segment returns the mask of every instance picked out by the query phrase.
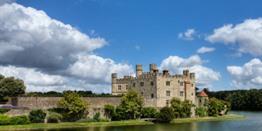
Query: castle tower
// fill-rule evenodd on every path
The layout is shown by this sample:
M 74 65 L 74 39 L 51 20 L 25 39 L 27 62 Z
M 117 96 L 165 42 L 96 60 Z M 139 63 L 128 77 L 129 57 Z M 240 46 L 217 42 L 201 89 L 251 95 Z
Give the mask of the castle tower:
M 151 64 L 149 65 L 150 67 L 150 73 L 152 73 L 157 70 L 157 65 L 155 64 Z
M 136 65 L 136 77 L 138 77 L 142 75 L 143 71 L 142 65 L 141 64 L 137 64 L 139 65 Z
M 112 83 L 112 93 L 114 96 L 117 91 L 117 73 L 112 73 L 111 77 L 112 81 L 111 85 Z

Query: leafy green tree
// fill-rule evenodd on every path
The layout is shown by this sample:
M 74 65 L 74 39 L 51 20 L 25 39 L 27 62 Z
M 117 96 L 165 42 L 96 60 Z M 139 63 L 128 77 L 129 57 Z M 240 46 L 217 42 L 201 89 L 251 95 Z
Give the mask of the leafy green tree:
M 170 107 L 164 107 L 160 109 L 160 114 L 159 112 L 158 120 L 161 122 L 169 123 L 171 121 L 175 118 L 175 115 L 173 109 Z
M 183 101 L 179 101 L 181 100 L 177 98 L 173 98 L 171 101 L 171 106 L 174 112 L 175 117 L 177 118 L 181 118 L 190 117 L 191 115 L 191 109 L 193 106 L 193 104 L 189 101 L 187 100 Z
M 158 113 L 156 109 L 157 108 L 151 107 L 144 107 L 143 109 L 142 107 L 141 117 L 144 118 L 156 118 Z
M 45 119 L 46 115 L 46 114 L 43 110 L 39 109 L 35 110 L 32 110 L 29 114 L 29 120 L 33 123 L 43 123 Z
M 199 107 L 195 109 L 195 111 L 196 115 L 200 117 L 204 117 L 208 115 L 207 112 L 207 108 L 205 107 Z
M 212 99 L 209 99 L 208 110 L 208 115 L 211 116 L 216 116 L 220 115 L 221 111 L 225 110 L 226 109 L 226 105 L 224 101 L 214 98 L 210 98 Z
M 62 109 L 62 111 L 61 113 L 64 119 L 64 120 L 69 121 L 75 121 L 80 119 L 86 116 L 87 104 L 84 100 L 82 100 L 80 96 L 74 92 L 68 92 L 66 93 L 65 93 L 63 98 L 58 102 L 58 108 Z
M 25 86 L 23 81 L 19 79 L 15 79 L 14 77 L 6 77 L 6 78 L 1 75 L 0 76 L 0 98 L 9 97 L 15 97 L 21 94 L 24 94 L 25 92 L 26 86 Z
M 106 104 L 108 105 L 104 105 L 104 114 L 107 118 L 111 119 L 113 116 L 115 112 L 115 107 L 112 105 Z
M 136 92 L 132 90 L 131 90 L 126 93 L 128 94 L 126 94 L 122 97 L 121 102 L 119 106 L 119 109 L 123 110 L 125 114 L 125 118 L 123 119 L 135 119 L 140 117 L 143 104 L 143 98 Z

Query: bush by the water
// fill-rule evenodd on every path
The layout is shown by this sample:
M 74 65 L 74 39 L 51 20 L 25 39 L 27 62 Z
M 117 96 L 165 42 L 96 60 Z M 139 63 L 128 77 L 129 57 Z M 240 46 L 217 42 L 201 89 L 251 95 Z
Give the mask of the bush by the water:
M 46 114 L 43 110 L 39 109 L 35 110 L 32 110 L 29 114 L 29 118 L 32 123 L 43 123 L 45 119 L 46 115 Z
M 214 98 L 210 98 L 212 99 L 209 99 L 208 106 L 208 114 L 209 116 L 213 116 L 224 115 L 220 113 L 224 112 L 222 111 L 224 111 L 225 115 L 227 112 L 229 107 L 227 106 L 230 105 L 226 102 L 225 101 Z
M 107 118 L 111 119 L 115 113 L 115 107 L 112 105 L 110 105 L 108 104 L 104 106 L 104 114 Z
M 61 112 L 58 112 L 62 114 L 64 121 L 76 121 L 82 118 L 86 117 L 87 111 L 87 103 L 83 100 L 81 98 L 77 93 L 73 92 L 67 92 L 63 95 L 65 96 L 59 101 L 58 105 L 58 109 L 61 109 Z
M 29 118 L 28 117 L 28 116 L 23 115 L 21 116 L 15 116 L 10 118 L 10 125 L 20 125 L 29 124 L 30 122 Z
M 100 113 L 98 112 L 93 116 L 93 120 L 96 122 L 99 122 L 100 120 Z
M 54 112 L 49 112 L 47 118 L 47 122 L 50 123 L 59 123 L 62 119 L 62 115 L 58 113 Z
M 141 118 L 156 118 L 158 114 L 158 110 L 157 112 L 156 108 L 152 107 L 144 107 L 143 109 L 142 107 Z
M 205 107 L 199 107 L 195 109 L 195 112 L 196 116 L 200 117 L 204 117 L 208 115 L 207 112 L 207 108 Z
M 163 122 L 169 123 L 171 121 L 175 118 L 174 112 L 172 108 L 170 107 L 164 107 L 160 109 L 160 112 L 158 117 L 158 121 Z
M 29 124 L 30 122 L 29 118 L 26 116 L 25 115 L 19 116 L 10 117 L 5 115 L 0 115 L 0 125 L 20 125 Z

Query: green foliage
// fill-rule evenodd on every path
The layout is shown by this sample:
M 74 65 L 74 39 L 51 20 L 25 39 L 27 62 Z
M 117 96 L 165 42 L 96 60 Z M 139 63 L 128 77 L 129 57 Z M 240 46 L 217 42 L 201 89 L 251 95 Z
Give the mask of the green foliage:
M 169 123 L 171 121 L 175 118 L 175 115 L 173 109 L 170 107 L 164 107 L 160 109 L 160 114 L 159 112 L 158 120 L 161 122 Z
M 181 100 L 177 98 L 173 98 L 171 101 L 171 108 L 172 108 L 174 112 L 174 116 L 177 118 L 181 118 L 190 117 L 191 115 L 191 109 L 193 106 L 193 105 L 190 101 L 186 100 L 182 102 L 183 101 L 179 101 Z
M 249 90 L 239 90 L 225 91 L 211 92 L 210 91 L 209 96 L 214 97 L 218 99 L 221 99 L 230 102 L 231 108 L 233 110 L 241 110 L 258 111 L 262 111 L 262 89 L 253 89 Z
M 209 99 L 208 108 L 208 115 L 211 116 L 216 116 L 221 115 L 221 112 L 227 109 L 226 103 L 227 104 L 225 101 L 214 98 L 210 98 L 212 99 Z
M 93 116 L 93 120 L 96 122 L 99 122 L 100 120 L 100 112 L 98 112 Z
M 29 124 L 30 122 L 28 117 L 23 115 L 24 116 L 19 116 L 9 117 L 5 115 L 0 115 L 0 125 L 20 125 Z
M 118 113 L 117 111 L 121 111 L 121 113 L 124 113 L 124 118 L 122 119 L 135 119 L 140 117 L 143 104 L 143 98 L 136 92 L 132 90 L 131 90 L 126 93 L 128 94 L 126 94 L 122 97 L 121 102 L 118 109 L 120 109 L 115 112 Z
M 10 118 L 6 115 L 1 115 L 0 113 L 0 125 L 9 125 L 10 123 Z
M 50 123 L 59 123 L 62 119 L 63 118 L 61 114 L 54 112 L 49 112 L 47 118 L 47 122 Z
M 20 125 L 29 124 L 30 122 L 29 118 L 27 116 L 23 115 L 21 116 L 15 116 L 10 118 L 10 125 Z
M 142 108 L 141 117 L 142 118 L 156 118 L 158 113 L 157 110 L 153 107 L 144 107 L 146 108 Z
M 195 111 L 196 115 L 200 117 L 204 117 L 208 115 L 207 112 L 207 108 L 205 107 L 199 107 L 195 109 Z
M 74 92 L 78 94 L 79 96 L 84 97 L 117 97 L 119 96 L 114 96 L 111 94 L 107 94 L 103 93 L 99 94 L 96 94 L 91 91 L 74 91 L 66 90 L 68 91 L 60 92 L 53 91 L 45 92 L 30 92 L 24 95 L 24 96 L 29 97 L 37 96 L 40 97 L 60 97 L 65 96 L 63 95 L 69 92 Z
M 3 76 L 1 76 L 0 83 L 0 98 L 7 97 L 14 97 L 25 93 L 25 90 L 26 88 L 23 81 L 19 79 L 15 79 L 14 77 L 9 77 L 3 78 Z
M 10 109 L 6 109 L 0 108 L 0 114 L 3 114 L 9 111 L 10 111 Z
M 58 102 L 58 108 L 60 108 L 62 110 L 61 113 L 65 121 L 76 121 L 80 119 L 85 117 L 86 115 L 87 103 L 83 100 L 81 99 L 79 95 L 74 92 L 69 92 L 65 93 L 63 98 Z
M 107 105 L 104 106 L 104 113 L 106 114 L 104 114 L 106 117 L 111 119 L 113 116 L 115 112 L 115 107 L 112 105 L 107 104 Z
M 46 114 L 43 110 L 39 109 L 35 110 L 32 110 L 29 114 L 29 118 L 32 123 L 43 123 L 45 119 L 46 115 Z

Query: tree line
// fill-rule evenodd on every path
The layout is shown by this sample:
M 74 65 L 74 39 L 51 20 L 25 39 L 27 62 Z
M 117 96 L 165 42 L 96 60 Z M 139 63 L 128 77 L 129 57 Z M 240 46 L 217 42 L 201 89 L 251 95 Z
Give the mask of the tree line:
M 234 110 L 239 110 L 256 111 L 262 111 L 262 89 L 252 89 L 248 90 L 237 90 L 223 91 L 219 91 L 213 92 L 207 91 L 209 97 L 213 97 L 227 101 L 231 103 L 231 109 Z

